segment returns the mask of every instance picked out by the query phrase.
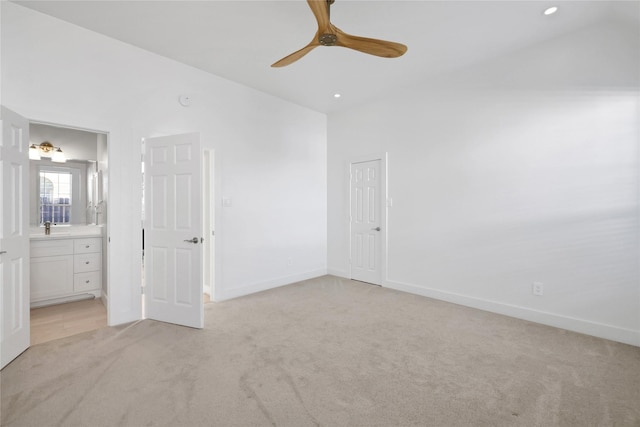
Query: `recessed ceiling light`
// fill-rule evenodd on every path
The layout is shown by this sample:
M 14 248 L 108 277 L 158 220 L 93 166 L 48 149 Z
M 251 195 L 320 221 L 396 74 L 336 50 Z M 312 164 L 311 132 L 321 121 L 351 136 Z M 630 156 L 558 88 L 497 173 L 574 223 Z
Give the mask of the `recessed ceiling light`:
M 341 94 L 340 93 L 336 93 L 332 96 L 334 96 L 334 98 L 340 98 L 341 96 Z
M 544 15 L 551 15 L 558 11 L 558 7 L 555 6 L 547 8 L 544 12 Z

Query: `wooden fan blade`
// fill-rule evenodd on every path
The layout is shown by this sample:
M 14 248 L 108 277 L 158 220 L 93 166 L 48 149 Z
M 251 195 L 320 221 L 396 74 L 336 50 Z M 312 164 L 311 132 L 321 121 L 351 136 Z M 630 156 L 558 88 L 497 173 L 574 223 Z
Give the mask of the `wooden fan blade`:
M 329 10 L 330 6 L 329 2 L 326 0 L 307 0 L 308 3 L 317 21 L 318 25 L 318 29 L 320 34 L 327 32 L 330 26 L 330 14 Z
M 407 51 L 407 46 L 400 43 L 376 39 L 355 36 L 345 33 L 331 24 L 332 29 L 337 35 L 337 41 L 336 45 L 349 48 L 355 50 L 380 57 L 393 58 L 401 56 Z
M 313 38 L 315 39 L 306 46 L 299 50 L 283 58 L 271 65 L 271 67 L 283 67 L 289 65 L 294 62 L 298 60 L 304 56 L 309 52 L 320 45 L 316 37 Z

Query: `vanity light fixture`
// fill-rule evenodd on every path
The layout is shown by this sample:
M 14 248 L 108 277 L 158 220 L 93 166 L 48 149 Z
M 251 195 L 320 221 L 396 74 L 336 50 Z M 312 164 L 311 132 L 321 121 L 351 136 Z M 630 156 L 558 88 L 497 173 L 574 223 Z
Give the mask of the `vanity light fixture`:
M 51 158 L 51 162 L 65 163 L 66 159 L 60 147 L 56 147 L 48 141 L 45 141 L 38 145 L 31 144 L 29 148 L 29 160 L 39 160 L 43 157 Z

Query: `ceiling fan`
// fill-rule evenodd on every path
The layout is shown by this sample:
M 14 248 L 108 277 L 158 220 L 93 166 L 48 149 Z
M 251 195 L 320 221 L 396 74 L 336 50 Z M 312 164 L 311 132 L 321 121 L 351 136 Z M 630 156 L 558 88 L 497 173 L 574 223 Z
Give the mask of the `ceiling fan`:
M 308 3 L 318 23 L 318 29 L 314 38 L 310 43 L 301 49 L 283 58 L 271 65 L 271 67 L 281 67 L 289 65 L 298 60 L 315 48 L 319 46 L 340 46 L 352 49 L 369 54 L 382 57 L 393 58 L 403 55 L 407 50 L 407 46 L 399 43 L 350 35 L 342 31 L 330 23 L 330 6 L 336 0 L 307 0 Z

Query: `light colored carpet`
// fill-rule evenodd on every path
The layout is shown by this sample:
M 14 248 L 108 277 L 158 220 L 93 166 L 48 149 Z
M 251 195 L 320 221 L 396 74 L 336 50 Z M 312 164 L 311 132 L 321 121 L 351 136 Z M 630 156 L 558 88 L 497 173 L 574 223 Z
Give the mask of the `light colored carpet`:
M 206 329 L 196 330 L 148 320 L 121 327 L 103 329 L 34 346 L 1 372 L 1 420 L 3 426 L 165 426 L 486 426 L 640 426 L 640 348 L 578 334 L 356 282 L 326 276 L 230 301 L 205 305 Z

